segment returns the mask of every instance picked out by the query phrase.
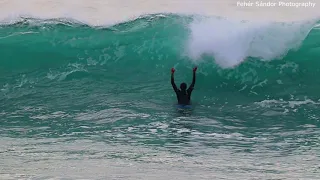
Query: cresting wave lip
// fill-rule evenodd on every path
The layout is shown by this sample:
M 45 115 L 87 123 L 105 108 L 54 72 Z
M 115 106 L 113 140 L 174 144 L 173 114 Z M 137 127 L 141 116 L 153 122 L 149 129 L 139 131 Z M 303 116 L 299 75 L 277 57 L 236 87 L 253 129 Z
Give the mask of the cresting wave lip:
M 29 16 L 19 16 L 12 18 L 8 18 L 0 20 L 0 26 L 13 25 L 22 24 L 26 24 L 30 25 L 39 26 L 47 24 L 60 24 L 68 26 L 72 26 L 76 27 L 81 26 L 87 26 L 95 28 L 109 28 L 115 26 L 132 22 L 136 21 L 140 19 L 147 19 L 151 20 L 155 18 L 164 18 L 170 16 L 182 16 L 180 17 L 184 16 L 182 15 L 171 13 L 161 13 L 159 14 L 144 14 L 139 16 L 135 16 L 124 20 L 111 23 L 101 24 L 96 25 L 92 24 L 76 19 L 64 17 L 54 18 L 41 18 Z M 194 15 L 189 15 L 189 17 L 193 16 Z
M 259 21 L 241 20 L 233 18 L 229 18 L 222 16 L 212 16 L 195 14 L 187 13 L 181 14 L 183 13 L 157 13 L 153 14 L 143 14 L 136 16 L 131 17 L 124 20 L 111 23 L 101 24 L 96 25 L 94 24 L 87 23 L 78 19 L 68 17 L 48 18 L 41 18 L 33 16 L 17 16 L 8 18 L 0 19 L 0 26 L 7 25 L 11 25 L 25 23 L 31 25 L 57 24 L 62 24 L 70 26 L 84 26 L 82 25 L 98 28 L 102 27 L 106 28 L 123 24 L 130 23 L 136 21 L 140 19 L 146 19 L 151 20 L 155 18 L 160 18 L 177 17 L 191 19 L 196 20 L 221 19 L 229 21 L 240 22 L 264 23 L 270 23 L 274 22 L 287 24 L 296 23 L 312 22 L 316 24 L 315 26 L 320 26 L 320 16 L 312 18 L 302 20 L 292 21 L 281 21 L 265 20 Z

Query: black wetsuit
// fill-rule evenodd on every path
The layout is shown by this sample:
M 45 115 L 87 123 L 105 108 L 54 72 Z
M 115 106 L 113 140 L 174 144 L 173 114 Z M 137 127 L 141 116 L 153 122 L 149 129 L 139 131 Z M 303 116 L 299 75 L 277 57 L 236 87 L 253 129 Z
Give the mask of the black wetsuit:
M 195 82 L 195 72 L 193 72 L 193 79 L 191 84 L 188 89 L 184 90 L 184 91 L 177 88 L 177 87 L 174 81 L 174 77 L 172 73 L 171 78 L 171 83 L 174 90 L 176 94 L 178 102 L 178 104 L 183 105 L 190 105 L 191 103 L 191 94 L 194 88 Z

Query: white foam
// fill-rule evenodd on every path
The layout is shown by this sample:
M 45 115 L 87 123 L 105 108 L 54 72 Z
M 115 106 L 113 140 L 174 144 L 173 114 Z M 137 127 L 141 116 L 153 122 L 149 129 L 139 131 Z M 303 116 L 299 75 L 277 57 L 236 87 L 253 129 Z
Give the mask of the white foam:
M 259 7 L 255 6 L 249 7 L 237 6 L 238 0 L 160 0 L 162 1 L 156 0 L 99 0 L 42 0 L 2 0 L 0 3 L 0 21 L 10 21 L 21 16 L 25 16 L 43 19 L 60 18 L 70 18 L 91 25 L 103 25 L 112 24 L 140 16 L 145 14 L 166 13 L 191 14 L 198 14 L 212 16 L 220 16 L 241 19 L 247 19 L 260 21 L 265 20 L 290 21 L 314 18 L 320 16 L 319 6 L 317 3 L 315 7 L 304 8 L 288 7 Z
M 304 105 L 319 105 L 320 103 L 318 102 L 316 102 L 310 99 L 301 100 L 297 100 L 283 101 L 282 99 L 280 100 L 276 100 L 272 99 L 274 100 L 264 100 L 260 102 L 255 102 L 255 104 L 260 105 L 262 107 L 268 107 L 268 108 L 276 106 L 280 106 L 284 108 L 293 108 L 291 109 Z
M 190 24 L 190 38 L 187 47 L 187 52 L 190 57 L 196 61 L 203 55 L 209 55 L 213 56 L 217 64 L 224 68 L 231 68 L 241 63 L 248 57 L 253 57 L 265 60 L 271 60 L 285 56 L 289 50 L 300 47 L 299 46 L 306 37 L 315 24 L 315 21 L 309 21 L 293 23 L 257 22 L 243 22 L 222 18 L 204 18 L 196 20 Z

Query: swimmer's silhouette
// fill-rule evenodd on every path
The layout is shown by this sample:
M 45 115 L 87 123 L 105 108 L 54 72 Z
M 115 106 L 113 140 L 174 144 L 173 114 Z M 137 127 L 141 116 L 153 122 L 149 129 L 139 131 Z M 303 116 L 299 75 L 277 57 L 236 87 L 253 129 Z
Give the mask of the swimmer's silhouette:
M 194 67 L 193 70 L 193 79 L 191 84 L 187 90 L 187 84 L 183 82 L 183 83 L 180 84 L 180 89 L 178 89 L 174 81 L 174 76 L 175 70 L 173 67 L 171 70 L 171 84 L 176 94 L 178 102 L 178 104 L 183 106 L 190 105 L 191 103 L 191 94 L 194 88 L 195 83 L 196 79 L 196 75 L 197 67 Z

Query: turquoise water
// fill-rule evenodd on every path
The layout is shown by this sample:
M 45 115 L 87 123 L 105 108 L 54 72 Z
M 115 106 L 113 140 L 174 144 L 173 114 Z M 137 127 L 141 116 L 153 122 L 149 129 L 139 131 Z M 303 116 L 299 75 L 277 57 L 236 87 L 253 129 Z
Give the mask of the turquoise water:
M 109 27 L 92 27 L 68 20 L 59 19 L 51 20 L 24 19 L 12 24 L 0 26 L 0 150 L 1 164 L 0 176 L 5 179 L 28 178 L 40 179 L 63 178 L 77 179 L 81 177 L 92 179 L 164 179 L 171 177 L 186 179 L 276 179 L 320 179 L 319 153 L 320 111 L 320 81 L 317 77 L 320 73 L 320 32 L 318 20 L 290 23 L 265 23 L 239 22 L 218 18 L 202 18 L 190 16 L 164 15 L 151 15 Z M 170 68 L 176 67 L 175 77 L 177 85 L 184 81 L 189 84 L 192 79 L 192 67 L 198 66 L 197 79 L 192 98 L 193 110 L 181 113 L 175 109 L 176 98 L 170 83 Z

